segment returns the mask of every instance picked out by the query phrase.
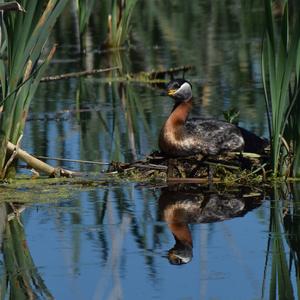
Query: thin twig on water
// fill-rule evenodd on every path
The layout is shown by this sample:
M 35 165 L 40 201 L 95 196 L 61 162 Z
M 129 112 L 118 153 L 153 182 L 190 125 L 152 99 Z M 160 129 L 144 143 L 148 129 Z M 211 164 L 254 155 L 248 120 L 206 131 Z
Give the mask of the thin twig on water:
M 72 159 L 58 158 L 54 157 L 40 156 L 33 156 L 36 157 L 38 159 L 52 160 L 59 161 L 71 162 L 83 164 L 89 164 L 104 165 L 108 165 L 111 163 L 105 162 L 96 161 L 80 160 Z
M 105 72 L 107 72 L 119 69 L 118 65 L 114 67 L 111 67 L 102 69 L 84 70 L 86 71 L 73 72 L 57 75 L 53 75 L 41 78 L 41 82 L 45 82 L 63 80 L 73 78 L 77 78 L 87 76 L 99 74 Z

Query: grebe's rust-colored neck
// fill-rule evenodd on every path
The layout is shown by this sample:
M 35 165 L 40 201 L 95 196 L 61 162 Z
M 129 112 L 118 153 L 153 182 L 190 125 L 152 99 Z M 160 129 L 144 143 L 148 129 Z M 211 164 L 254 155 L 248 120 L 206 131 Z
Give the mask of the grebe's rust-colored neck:
M 188 117 L 190 111 L 192 107 L 192 99 L 189 100 L 185 102 L 181 102 L 180 104 L 175 104 L 174 108 L 167 121 L 167 123 L 170 123 L 170 125 L 180 125 L 184 124 Z
M 189 247 L 193 247 L 193 245 L 191 233 L 189 227 L 187 223 L 182 222 L 180 223 L 168 223 L 168 226 L 175 238 L 175 240 L 181 244 L 191 246 Z
M 164 219 L 167 223 L 169 228 L 174 236 L 176 241 L 184 245 L 188 245 L 193 248 L 193 245 L 191 233 L 187 222 L 186 221 L 186 212 L 181 208 L 177 208 L 174 205 L 164 210 Z
M 184 130 L 184 125 L 188 117 L 190 111 L 192 107 L 192 101 L 191 99 L 187 101 L 174 106 L 174 108 L 168 119 L 166 121 L 160 133 L 159 142 L 159 146 L 162 151 L 169 154 L 173 155 L 177 155 L 176 153 L 178 145 L 181 142 Z M 175 153 L 174 151 L 175 148 Z

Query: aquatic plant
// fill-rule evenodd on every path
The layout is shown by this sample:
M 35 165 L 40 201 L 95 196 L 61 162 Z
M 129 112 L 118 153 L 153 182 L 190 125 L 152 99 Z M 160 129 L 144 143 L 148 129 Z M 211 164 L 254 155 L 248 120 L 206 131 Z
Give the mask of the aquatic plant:
M 46 46 L 46 42 L 57 19 L 63 10 L 69 0 L 51 0 L 47 1 L 29 0 L 24 0 L 19 2 L 25 9 L 26 13 L 20 14 L 13 13 L 4 15 L 3 21 L 1 25 L 4 36 L 1 46 L 0 72 L 1 88 L 1 98 L 2 112 L 0 118 L 0 169 L 2 178 L 7 176 L 5 165 L 7 161 L 6 150 L 7 141 L 17 144 L 22 134 L 26 119 L 30 103 L 33 98 L 42 76 L 55 51 L 54 47 L 50 49 Z
M 92 12 L 95 6 L 95 0 L 77 0 L 77 5 L 78 23 L 80 39 L 80 47 L 81 51 L 85 51 L 84 39 L 84 35 L 86 31 L 88 23 L 89 23 Z
M 77 6 L 79 21 L 79 30 L 81 35 L 85 32 L 87 25 L 88 25 L 89 19 L 93 10 L 95 2 L 95 0 L 77 0 Z
M 300 18 L 295 15 L 292 19 L 289 13 L 289 1 L 285 0 L 281 1 L 281 8 L 280 13 L 274 13 L 274 7 L 271 0 L 265 0 L 266 30 L 263 46 L 262 55 L 262 74 L 266 103 L 268 118 L 271 146 L 272 161 L 274 170 L 274 175 L 296 176 L 300 174 L 300 163 L 299 156 L 300 147 L 299 143 L 300 131 L 298 119 L 299 118 L 300 84 L 300 53 L 299 49 L 300 33 Z
M 130 23 L 133 10 L 138 0 L 112 0 L 111 5 L 111 13 L 108 17 L 108 36 L 106 44 L 109 47 L 114 48 L 122 47 L 128 38 L 128 36 L 130 29 Z

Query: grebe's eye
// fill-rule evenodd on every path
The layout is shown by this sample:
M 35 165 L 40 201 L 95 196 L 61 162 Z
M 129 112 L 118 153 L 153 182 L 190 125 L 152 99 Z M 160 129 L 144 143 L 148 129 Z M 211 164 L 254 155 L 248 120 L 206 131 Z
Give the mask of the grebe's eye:
M 173 87 L 174 89 L 178 89 L 180 87 L 179 83 L 175 82 L 177 83 L 174 83 Z

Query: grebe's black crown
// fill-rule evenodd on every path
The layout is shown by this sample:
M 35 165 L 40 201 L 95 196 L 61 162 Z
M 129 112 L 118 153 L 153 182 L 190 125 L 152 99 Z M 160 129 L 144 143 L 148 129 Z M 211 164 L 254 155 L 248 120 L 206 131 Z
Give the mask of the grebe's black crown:
M 187 101 L 191 99 L 192 97 L 192 87 L 191 83 L 184 79 L 173 79 L 175 80 L 171 80 L 167 85 L 167 94 L 177 101 L 180 102 Z

